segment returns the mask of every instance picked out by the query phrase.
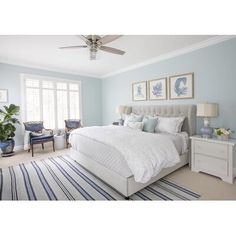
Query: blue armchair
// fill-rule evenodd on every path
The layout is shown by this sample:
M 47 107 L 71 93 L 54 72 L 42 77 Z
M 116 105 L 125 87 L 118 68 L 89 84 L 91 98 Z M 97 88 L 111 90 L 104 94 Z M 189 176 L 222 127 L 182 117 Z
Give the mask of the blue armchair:
M 28 149 L 28 151 L 29 153 L 31 149 L 32 151 L 32 158 L 34 155 L 34 144 L 42 144 L 42 148 L 44 149 L 44 143 L 48 142 L 52 142 L 53 146 L 53 151 L 55 152 L 54 140 L 53 131 L 50 129 L 45 129 L 42 121 L 36 121 L 34 122 L 24 122 L 25 129 L 26 131 L 30 131 L 29 138 L 30 149 Z M 43 131 L 44 130 L 49 131 L 49 133 L 48 134 L 44 134 Z
M 65 120 L 65 127 L 66 141 L 67 149 L 69 145 L 68 139 L 69 141 L 69 136 L 71 131 L 78 128 L 82 127 L 81 124 L 81 123 L 80 119 L 67 119 L 69 120 Z

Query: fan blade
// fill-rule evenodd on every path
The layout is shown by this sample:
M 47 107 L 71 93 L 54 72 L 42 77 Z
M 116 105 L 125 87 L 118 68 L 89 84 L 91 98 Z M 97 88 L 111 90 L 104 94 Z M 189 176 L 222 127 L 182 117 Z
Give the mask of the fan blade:
M 124 51 L 120 50 L 110 47 L 105 46 L 101 46 L 100 49 L 100 50 L 105 51 L 111 53 L 112 53 L 120 55 L 124 55 L 126 53 Z
M 87 48 L 87 45 L 80 45 L 78 46 L 71 46 L 63 47 L 59 47 L 59 49 L 72 49 L 83 48 Z
M 98 43 L 101 43 L 103 45 L 111 42 L 117 39 L 123 35 L 107 35 L 105 36 L 99 40 L 98 39 Z
M 86 36 L 82 35 L 78 35 L 78 37 L 84 41 L 87 45 L 91 45 L 90 39 L 89 41 L 88 38 Z

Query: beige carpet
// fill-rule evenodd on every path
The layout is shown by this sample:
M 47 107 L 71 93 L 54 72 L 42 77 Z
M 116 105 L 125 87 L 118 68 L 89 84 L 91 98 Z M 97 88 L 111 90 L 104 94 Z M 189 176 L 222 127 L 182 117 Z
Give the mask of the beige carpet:
M 234 180 L 234 184 L 230 184 L 226 183 L 219 179 L 219 178 L 202 173 L 198 173 L 192 172 L 188 166 L 185 166 L 167 176 L 166 178 L 195 192 L 201 194 L 200 200 L 236 200 L 236 180 Z M 43 159 L 54 156 L 67 153 L 69 152 L 69 149 L 58 150 L 54 154 L 50 145 L 45 145 L 45 149 L 43 151 L 40 145 L 36 148 L 35 146 L 35 156 L 31 158 L 31 153 L 23 151 L 17 153 L 14 156 L 6 158 L 0 158 L 0 168 L 17 165 L 21 163 L 26 163 L 32 160 Z

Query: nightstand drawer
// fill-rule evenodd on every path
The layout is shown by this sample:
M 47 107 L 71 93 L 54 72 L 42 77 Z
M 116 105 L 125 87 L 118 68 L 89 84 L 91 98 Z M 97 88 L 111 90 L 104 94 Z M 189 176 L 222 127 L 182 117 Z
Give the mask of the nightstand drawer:
M 211 157 L 199 154 L 195 154 L 195 165 L 196 169 L 208 172 L 211 174 L 214 174 L 227 175 L 227 161 L 218 159 Z
M 194 150 L 195 148 L 195 153 L 203 154 L 205 155 L 214 156 L 222 159 L 226 159 L 228 158 L 227 145 L 221 144 L 212 143 L 208 142 L 200 141 L 196 140 L 195 143 Z

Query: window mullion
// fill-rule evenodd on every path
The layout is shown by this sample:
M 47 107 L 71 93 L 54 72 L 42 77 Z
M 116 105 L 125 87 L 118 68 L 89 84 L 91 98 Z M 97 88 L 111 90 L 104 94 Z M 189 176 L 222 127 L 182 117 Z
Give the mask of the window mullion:
M 55 129 L 57 132 L 58 128 L 58 109 L 57 111 L 58 106 L 57 95 L 56 83 L 54 80 L 53 84 L 54 88 L 54 102 L 55 100 L 54 105 L 55 119 Z
M 38 80 L 39 82 L 39 96 L 40 110 L 40 121 L 43 121 L 43 104 L 42 89 L 42 80 Z
M 67 83 L 67 119 L 68 119 L 72 118 L 70 116 L 70 97 L 69 94 L 70 96 L 69 91 L 69 83 Z

